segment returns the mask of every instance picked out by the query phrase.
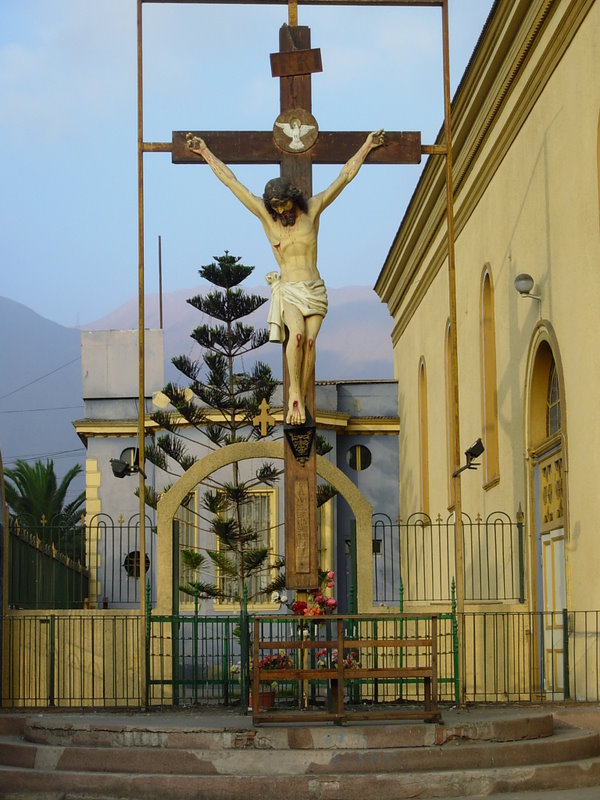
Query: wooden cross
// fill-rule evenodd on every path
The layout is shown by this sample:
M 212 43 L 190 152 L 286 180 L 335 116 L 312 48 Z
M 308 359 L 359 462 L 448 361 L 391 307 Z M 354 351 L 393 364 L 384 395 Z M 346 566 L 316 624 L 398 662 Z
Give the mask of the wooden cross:
M 312 165 L 317 163 L 344 164 L 361 147 L 369 132 L 320 132 L 312 145 L 295 152 L 277 145 L 274 131 L 192 131 L 193 135 L 203 139 L 214 154 L 225 163 L 280 164 L 281 175 L 302 190 L 307 199 L 312 195 Z M 315 446 L 305 464 L 296 460 L 284 437 L 285 546 L 286 584 L 289 589 L 307 589 L 318 586 L 318 570 L 316 468 Z M 297 10 L 295 2 L 291 0 L 289 8 L 289 25 L 283 24 L 279 34 L 280 52 L 271 55 L 272 76 L 280 78 L 280 117 L 294 108 L 311 115 L 311 73 L 321 70 L 320 51 L 310 49 L 310 28 L 297 25 Z M 421 163 L 421 137 L 419 132 L 385 132 L 385 145 L 374 149 L 367 158 L 367 162 L 384 164 Z M 172 162 L 178 164 L 205 164 L 203 160 L 188 150 L 186 138 L 188 131 L 178 131 L 172 133 Z M 306 399 L 306 409 L 315 420 L 315 382 L 313 373 Z M 287 407 L 289 378 L 285 356 L 283 362 L 284 386 L 284 411 Z

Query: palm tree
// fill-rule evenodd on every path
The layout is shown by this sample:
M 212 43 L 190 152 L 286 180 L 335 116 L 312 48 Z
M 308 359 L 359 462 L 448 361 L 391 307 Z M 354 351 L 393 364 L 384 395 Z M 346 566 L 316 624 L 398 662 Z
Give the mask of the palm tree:
M 83 561 L 81 550 L 81 518 L 84 512 L 85 492 L 81 492 L 72 502 L 65 503 L 67 492 L 74 478 L 82 472 L 82 466 L 76 465 L 67 472 L 59 484 L 56 475 L 53 462 L 50 458 L 45 464 L 39 460 L 32 466 L 23 460 L 18 459 L 14 468 L 5 470 L 5 491 L 6 501 L 13 515 L 18 521 L 21 527 L 38 536 L 41 542 L 49 545 L 53 544 L 60 551 L 72 557 Z

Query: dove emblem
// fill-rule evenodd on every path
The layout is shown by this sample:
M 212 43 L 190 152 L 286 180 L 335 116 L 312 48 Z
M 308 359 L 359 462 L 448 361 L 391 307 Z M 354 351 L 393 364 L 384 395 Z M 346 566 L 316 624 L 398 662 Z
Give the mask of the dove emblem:
M 315 129 L 315 125 L 302 124 L 300 120 L 294 119 L 289 122 L 277 122 L 275 123 L 291 141 L 288 145 L 289 149 L 297 151 L 305 149 L 305 145 L 302 141 L 302 138 Z
M 283 151 L 294 154 L 305 153 L 312 148 L 318 137 L 319 130 L 317 121 L 312 114 L 301 108 L 284 110 L 277 118 L 273 126 L 273 135 L 275 144 Z

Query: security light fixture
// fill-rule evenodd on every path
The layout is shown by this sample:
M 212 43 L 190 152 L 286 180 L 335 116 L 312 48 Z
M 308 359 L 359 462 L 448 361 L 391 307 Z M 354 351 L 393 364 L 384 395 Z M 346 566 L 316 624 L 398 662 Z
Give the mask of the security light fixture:
M 111 466 L 113 474 L 116 478 L 122 478 L 137 473 L 141 473 L 146 480 L 146 474 L 139 468 L 139 450 L 136 448 L 127 448 L 121 452 L 120 459 L 110 459 Z
M 306 414 L 306 422 L 302 425 L 294 425 L 288 424 L 284 425 L 284 432 L 286 439 L 295 458 L 300 464 L 304 464 L 308 461 L 315 438 L 316 434 L 316 425 L 307 409 Z
M 541 301 L 541 296 L 530 293 L 534 286 L 534 280 L 530 274 L 522 273 L 515 278 L 514 283 L 515 288 L 521 296 Z
M 466 464 L 458 469 L 453 473 L 453 477 L 457 477 L 462 471 L 469 469 L 476 469 L 480 464 L 475 463 L 475 459 L 482 455 L 485 450 L 485 448 L 480 437 L 478 438 L 475 443 L 468 448 L 465 452 L 466 460 Z

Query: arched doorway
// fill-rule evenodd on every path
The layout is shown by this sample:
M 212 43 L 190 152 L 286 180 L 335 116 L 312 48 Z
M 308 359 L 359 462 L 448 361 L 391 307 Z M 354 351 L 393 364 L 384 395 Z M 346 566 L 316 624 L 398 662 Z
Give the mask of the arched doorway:
M 528 384 L 527 437 L 530 470 L 531 514 L 535 533 L 533 559 L 535 566 L 533 580 L 535 608 L 538 612 L 539 661 L 540 689 L 550 698 L 561 699 L 565 696 L 564 673 L 564 611 L 567 606 L 567 585 L 565 565 L 565 550 L 567 541 L 565 467 L 566 458 L 564 385 L 557 345 L 550 330 L 541 324 L 537 330 L 532 343 Z

